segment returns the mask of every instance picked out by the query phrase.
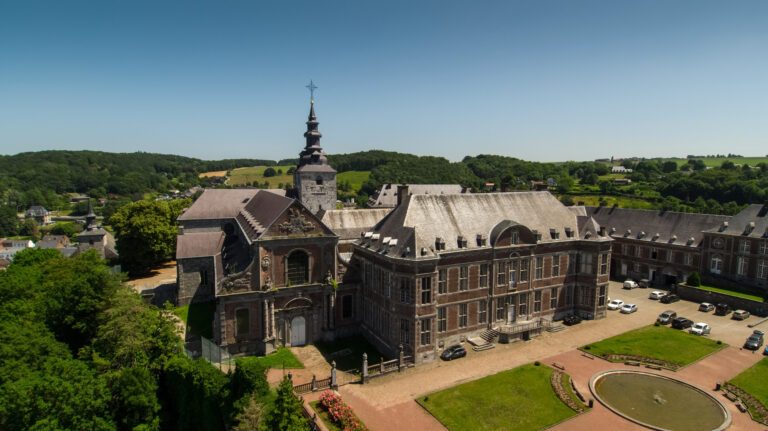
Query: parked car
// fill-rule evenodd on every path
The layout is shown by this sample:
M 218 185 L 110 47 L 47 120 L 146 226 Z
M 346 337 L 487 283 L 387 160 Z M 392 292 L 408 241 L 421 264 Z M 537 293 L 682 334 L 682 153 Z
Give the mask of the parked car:
M 711 330 L 711 327 L 707 324 L 703 322 L 699 322 L 695 324 L 694 324 L 689 331 L 691 334 L 698 335 L 705 335 L 710 334 Z
M 648 288 L 650 285 L 650 281 L 647 279 L 641 279 L 640 281 L 639 279 L 638 286 L 641 288 Z
M 728 314 L 732 311 L 729 305 L 725 303 L 718 303 L 715 308 L 715 315 L 719 315 L 724 316 Z
M 758 350 L 763 346 L 764 342 L 764 333 L 759 330 L 754 330 L 752 334 L 748 337 L 744 345 L 744 348 L 750 350 Z
M 667 294 L 660 298 L 660 302 L 666 304 L 668 304 L 680 301 L 680 297 L 678 295 L 674 294 Z
M 617 310 L 621 308 L 624 304 L 624 301 L 618 299 L 614 299 L 608 302 L 607 308 L 610 310 Z
M 649 299 L 653 299 L 656 300 L 660 299 L 667 294 L 665 293 L 667 292 L 659 291 L 652 291 L 649 296 Z
M 638 286 L 638 284 L 634 281 L 630 279 L 628 279 L 624 281 L 623 288 L 626 289 L 630 289 L 637 288 Z
M 672 325 L 671 326 L 676 329 L 685 329 L 689 328 L 693 325 L 693 321 L 684 317 L 677 317 L 672 321 Z
M 676 312 L 671 310 L 668 310 L 663 312 L 658 316 L 657 321 L 658 323 L 666 325 L 671 323 L 673 319 L 674 319 L 678 316 Z
M 628 314 L 636 312 L 638 308 L 636 304 L 625 304 L 621 307 L 620 311 L 621 313 Z
M 569 315 L 564 318 L 563 321 L 564 324 L 569 326 L 581 323 L 582 319 L 579 316 L 575 315 Z
M 768 356 L 768 346 L 766 346 L 763 352 L 764 357 L 765 356 Z
M 714 310 L 715 306 L 713 304 L 705 302 L 701 303 L 698 310 L 702 312 L 710 312 L 710 311 Z
M 448 347 L 443 351 L 441 355 L 440 354 L 441 359 L 448 361 L 466 356 L 467 353 L 464 347 L 460 345 L 453 345 Z
M 732 315 L 732 319 L 737 320 L 744 320 L 750 317 L 750 312 L 749 312 L 745 310 L 735 310 Z

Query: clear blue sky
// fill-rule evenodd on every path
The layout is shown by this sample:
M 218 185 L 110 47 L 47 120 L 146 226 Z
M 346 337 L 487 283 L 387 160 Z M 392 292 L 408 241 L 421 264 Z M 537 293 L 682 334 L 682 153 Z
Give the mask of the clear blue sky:
M 661 156 L 712 153 L 768 154 L 768 1 L 661 0 L 657 1 L 343 1 L 68 1 L 1 0 L 0 5 L 0 154 L 49 149 L 83 149 L 172 153 L 208 159 L 241 157 L 277 159 L 296 156 L 302 147 L 308 101 L 306 85 L 311 78 L 317 83 L 316 103 L 325 152 L 340 153 L 378 149 L 437 155 L 457 160 L 466 155 L 491 153 L 544 161 L 636 155 Z

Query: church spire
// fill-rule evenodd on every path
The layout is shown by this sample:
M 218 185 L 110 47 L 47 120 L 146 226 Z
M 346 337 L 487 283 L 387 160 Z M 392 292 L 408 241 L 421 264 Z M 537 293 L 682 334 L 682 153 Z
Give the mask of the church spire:
M 96 215 L 93 209 L 92 202 L 90 198 L 88 200 L 88 212 L 86 216 L 85 215 L 86 226 L 86 230 L 90 230 L 96 227 L 95 223 L 96 219 Z
M 300 154 L 299 167 L 310 164 L 313 165 L 327 165 L 327 159 L 320 144 L 320 140 L 322 136 L 318 129 L 319 122 L 317 120 L 314 105 L 314 90 L 317 88 L 311 80 L 310 84 L 305 87 L 311 91 L 310 107 L 307 124 L 307 130 L 304 134 L 306 141 L 305 148 Z

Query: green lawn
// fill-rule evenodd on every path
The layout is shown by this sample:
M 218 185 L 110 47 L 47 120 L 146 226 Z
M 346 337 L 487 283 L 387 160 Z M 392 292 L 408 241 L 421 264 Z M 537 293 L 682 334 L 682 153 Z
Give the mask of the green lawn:
M 356 373 L 360 370 L 362 363 L 362 354 L 366 352 L 369 366 L 380 363 L 382 357 L 379 351 L 362 336 L 355 336 L 335 340 L 331 342 L 318 342 L 314 344 L 324 357 L 328 363 L 335 360 L 337 364 L 337 368 L 342 371 Z M 390 359 L 394 358 L 385 358 L 385 360 Z
M 288 175 L 287 170 L 296 166 L 271 166 L 275 171 L 282 170 L 283 174 L 270 177 L 264 177 L 264 172 L 269 166 L 256 166 L 254 167 L 249 167 L 233 169 L 228 180 L 228 184 L 236 186 L 258 182 L 262 184 L 265 182 L 269 182 L 269 188 L 277 188 L 281 183 L 285 186 L 286 184 L 292 186 L 293 184 L 293 175 Z
M 239 359 L 239 361 L 252 362 L 259 363 L 268 368 L 282 369 L 285 368 L 304 368 L 303 364 L 298 360 L 288 348 L 279 348 L 274 352 L 265 356 L 251 356 Z
M 732 296 L 759 302 L 763 302 L 763 298 L 759 296 L 733 290 L 723 288 L 719 288 L 705 285 L 701 284 L 703 285 L 696 287 L 703 290 L 710 291 L 727 295 Z
M 730 381 L 733 385 L 737 386 L 753 396 L 765 406 L 768 406 L 768 384 L 765 383 L 768 381 L 768 358 L 764 358 L 754 365 L 740 374 Z
M 337 187 L 343 182 L 349 183 L 350 187 L 350 191 L 356 194 L 360 189 L 365 182 L 369 179 L 370 175 L 370 171 L 348 171 L 337 174 Z
M 618 335 L 581 348 L 583 350 L 597 356 L 601 356 L 610 354 L 631 355 L 657 359 L 681 366 L 695 362 L 704 357 L 727 346 L 725 343 L 719 344 L 714 340 L 704 337 L 693 335 L 687 332 L 663 326 L 655 326 L 651 325 Z
M 212 338 L 213 323 L 213 319 L 216 307 L 215 302 L 208 302 L 204 303 L 194 303 L 186 306 L 178 307 L 173 312 L 182 319 L 187 325 L 187 331 L 193 334 L 201 336 L 210 339 Z
M 419 398 L 417 402 L 434 416 L 449 430 L 540 430 L 576 415 L 576 413 L 559 400 L 549 384 L 553 370 L 545 366 L 525 365 L 520 367 L 457 386 Z
M 654 204 L 646 200 L 638 198 L 631 198 L 620 196 L 609 196 L 587 195 L 570 195 L 574 203 L 584 202 L 584 205 L 591 206 L 599 206 L 600 201 L 603 200 L 607 202 L 607 206 L 610 207 L 617 203 L 619 208 L 645 209 L 654 209 Z

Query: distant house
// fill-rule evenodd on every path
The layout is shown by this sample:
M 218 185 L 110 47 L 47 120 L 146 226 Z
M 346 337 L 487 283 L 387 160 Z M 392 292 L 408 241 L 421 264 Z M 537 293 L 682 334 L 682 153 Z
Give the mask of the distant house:
M 68 236 L 64 235 L 46 235 L 37 243 L 37 247 L 41 249 L 59 249 L 70 246 L 70 240 Z
M 51 213 L 45 208 L 41 206 L 36 205 L 30 207 L 25 213 L 25 218 L 29 219 L 33 219 L 40 225 L 47 225 L 51 223 Z
M 616 185 L 628 185 L 632 183 L 631 179 L 625 178 L 615 178 L 612 182 Z
M 87 202 L 90 198 L 86 195 L 78 193 L 68 193 L 69 201 L 74 204 L 83 202 Z
M 617 173 L 622 174 L 631 173 L 634 171 L 631 169 L 627 168 L 623 166 L 612 166 L 611 171 L 611 173 Z
M 96 224 L 96 216 L 91 205 L 89 203 L 89 211 L 86 217 L 86 227 L 77 237 L 78 244 L 77 248 L 77 252 L 83 252 L 92 249 L 96 250 L 104 259 L 113 259 L 119 257 L 116 248 L 116 243 L 113 235 L 100 226 Z
M 455 184 L 414 184 L 408 186 L 409 194 L 449 195 L 462 193 L 463 189 L 461 185 Z M 398 185 L 389 183 L 390 184 L 384 184 L 377 194 L 369 200 L 369 207 L 374 208 L 394 208 L 398 203 Z
M 542 181 L 530 181 L 530 189 L 534 191 L 547 191 L 548 189 L 548 185 L 546 182 Z
M 0 258 L 8 261 L 12 261 L 15 254 L 27 248 L 31 248 L 35 246 L 33 241 L 29 240 L 0 239 Z

